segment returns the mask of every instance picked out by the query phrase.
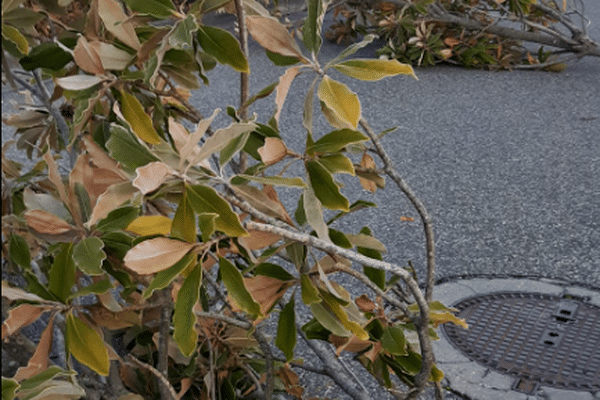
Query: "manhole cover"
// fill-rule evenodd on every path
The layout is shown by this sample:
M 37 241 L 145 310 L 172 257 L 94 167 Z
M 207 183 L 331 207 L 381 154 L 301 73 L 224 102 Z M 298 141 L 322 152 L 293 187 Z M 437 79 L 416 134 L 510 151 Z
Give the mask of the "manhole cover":
M 540 385 L 570 390 L 589 391 L 600 391 L 600 307 L 575 299 L 543 294 L 510 292 L 489 294 L 468 298 L 455 305 L 459 311 L 458 316 L 467 320 L 470 329 L 466 330 L 451 324 L 444 325 L 444 330 L 451 343 L 472 360 L 499 373 L 515 377 L 514 390 L 533 394 Z

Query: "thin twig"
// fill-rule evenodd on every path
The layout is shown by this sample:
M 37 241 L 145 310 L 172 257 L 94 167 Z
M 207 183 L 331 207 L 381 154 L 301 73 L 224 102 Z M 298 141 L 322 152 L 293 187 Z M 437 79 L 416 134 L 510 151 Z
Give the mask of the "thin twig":
M 160 327 L 159 332 L 158 355 L 157 369 L 164 377 L 168 376 L 168 346 L 170 338 L 171 312 L 170 302 L 167 303 L 167 299 L 170 299 L 169 289 L 165 289 L 159 293 L 166 304 L 160 309 Z M 169 386 L 164 385 L 163 381 L 159 379 L 159 389 L 161 397 L 161 400 L 168 400 L 169 396 Z
M 152 374 L 159 379 L 166 388 L 168 388 L 168 393 L 171 399 L 172 400 L 177 400 L 177 394 L 175 390 L 168 380 L 164 375 L 151 365 L 150 365 L 139 360 L 131 355 L 129 355 L 124 359 L 128 362 L 135 364 L 135 365 L 148 371 Z

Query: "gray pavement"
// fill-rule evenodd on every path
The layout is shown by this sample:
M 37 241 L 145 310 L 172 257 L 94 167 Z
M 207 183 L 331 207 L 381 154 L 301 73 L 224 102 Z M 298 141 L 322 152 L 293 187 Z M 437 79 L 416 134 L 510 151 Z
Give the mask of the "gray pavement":
M 570 65 L 564 73 L 466 70 L 448 67 L 417 69 L 418 81 L 404 76 L 365 84 L 334 73 L 334 78 L 348 84 L 360 97 L 365 119 L 378 131 L 398 125 L 398 130 L 384 137 L 384 144 L 400 173 L 422 200 L 433 216 L 437 251 L 437 278 L 440 283 L 471 276 L 549 279 L 562 284 L 600 290 L 600 60 L 587 58 Z M 411 259 L 421 274 L 424 266 L 423 234 L 417 215 L 403 196 L 388 181 L 388 188 L 373 195 L 362 190 L 355 181 L 343 178 L 350 201 L 360 198 L 378 203 L 379 208 L 359 213 L 339 222 L 342 229 L 357 230 L 368 224 L 388 248 L 388 259 L 404 266 Z M 228 67 L 218 67 L 208 74 L 211 84 L 193 94 L 192 102 L 207 116 L 215 109 L 238 104 L 239 89 L 231 85 L 239 76 Z M 303 99 L 311 77 L 301 75 L 293 84 L 282 114 L 280 125 L 283 135 L 299 148 L 306 138 L 301 124 Z M 251 42 L 251 94 L 278 80 L 284 69 L 272 66 L 256 44 Z M 600 1 L 584 0 L 590 36 L 600 41 Z M 256 102 L 250 111 L 258 113 L 260 122 L 266 122 L 274 110 L 272 97 Z M 341 52 L 340 47 L 324 42 L 322 54 L 326 60 Z M 317 137 L 331 130 L 322 118 L 316 121 Z M 2 97 L 3 113 L 13 93 L 3 87 Z M 229 16 L 216 16 L 216 21 L 224 26 L 233 26 Z M 223 111 L 215 124 L 229 124 Z M 361 51 L 360 56 L 373 56 L 372 46 Z M 3 141 L 11 137 L 12 132 L 2 126 Z M 414 217 L 415 222 L 401 222 L 400 216 Z M 292 212 L 297 204 L 292 201 L 285 204 Z M 502 399 L 518 398 L 507 394 Z M 481 399 L 493 398 L 482 394 Z

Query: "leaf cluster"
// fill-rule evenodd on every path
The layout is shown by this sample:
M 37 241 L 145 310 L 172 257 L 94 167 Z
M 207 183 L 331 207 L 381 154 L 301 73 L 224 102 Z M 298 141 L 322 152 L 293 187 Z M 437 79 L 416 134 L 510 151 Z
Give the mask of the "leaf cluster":
M 200 1 L 184 9 L 168 0 L 145 1 L 81 0 L 82 20 L 58 24 L 65 2 L 32 8 L 17 0 L 3 3 L 3 14 L 29 14 L 29 20 L 3 20 L 3 45 L 33 77 L 54 81 L 54 92 L 44 98 L 44 91 L 24 83 L 47 107 L 27 108 L 4 122 L 17 128 L 17 146 L 38 162 L 30 169 L 3 157 L 3 178 L 11 183 L 3 198 L 3 259 L 28 282 L 24 289 L 3 282 L 3 294 L 13 305 L 3 326 L 3 340 L 48 313 L 51 319 L 32 359 L 11 378 L 3 378 L 3 398 L 77 398 L 83 395 L 70 360 L 74 359 L 100 375 L 109 375 L 112 360 L 118 363 L 122 382 L 131 393 L 151 398 L 165 387 L 180 398 L 242 398 L 253 395 L 269 397 L 275 389 L 300 397 L 303 391 L 291 366 L 296 364 L 297 327 L 308 339 L 331 342 L 339 352 L 353 351 L 369 371 L 389 388 L 396 386 L 393 374 L 405 384 L 421 389 L 428 380 L 437 382 L 443 378 L 425 344 L 437 336 L 432 328 L 446 321 L 465 325 L 440 303 L 428 304 L 409 270 L 382 261 L 385 247 L 367 227 L 353 234 L 335 229 L 337 219 L 376 204 L 363 200 L 350 203 L 335 175 L 346 174 L 356 177 L 365 189 L 373 192 L 385 186 L 384 171 L 378 168 L 367 141 L 379 139 L 358 129 L 365 124 L 358 94 L 328 74 L 334 69 L 351 78 L 369 81 L 401 75 L 415 76 L 412 68 L 395 60 L 351 59 L 352 54 L 375 39 L 370 34 L 324 65 L 318 63 L 324 7 L 320 0 L 309 0 L 302 45 L 257 2 Z M 277 82 L 242 102 L 242 109 L 273 93 L 276 109 L 267 121 L 243 118 L 239 108 L 227 107 L 230 125 L 216 129 L 212 124 L 220 110 L 204 118 L 188 101 L 190 92 L 208 84 L 212 67 L 222 63 L 245 75 L 250 67 L 240 42 L 228 31 L 202 23 L 204 15 L 220 7 L 245 9 L 247 29 L 276 65 L 287 67 Z M 315 75 L 304 100 L 305 146 L 301 154 L 289 149 L 278 122 L 294 79 L 303 72 Z M 67 370 L 49 365 L 54 323 L 64 326 Z M 339 273 L 354 276 L 368 292 L 356 299 L 334 279 Z M 40 43 L 34 22 L 44 17 L 54 26 L 53 41 Z M 317 132 L 312 125 L 314 100 L 332 128 L 327 132 Z M 262 330 L 269 318 L 278 319 L 274 344 L 280 351 L 276 357 Z M 295 191 L 297 207 L 291 215 L 279 198 L 280 188 Z M 110 338 L 119 333 L 128 356 L 116 353 Z M 296 314 L 301 308 L 310 312 L 314 319 L 300 327 Z M 286 173 L 291 162 L 302 164 L 302 175 Z M 58 99 L 70 113 L 50 113 Z M 69 166 L 59 154 L 69 154 Z

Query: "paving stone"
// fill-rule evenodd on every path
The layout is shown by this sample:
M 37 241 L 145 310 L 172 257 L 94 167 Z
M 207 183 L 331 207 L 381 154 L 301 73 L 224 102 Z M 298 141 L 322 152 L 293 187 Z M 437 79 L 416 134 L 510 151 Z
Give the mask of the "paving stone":
M 589 392 L 579 392 L 567 390 L 563 390 L 554 388 L 548 388 L 544 387 L 542 391 L 542 398 L 546 400 L 594 400 L 594 395 Z
M 460 282 L 450 282 L 439 285 L 434 287 L 433 299 L 441 302 L 446 305 L 451 305 L 456 303 L 463 299 L 478 294 L 474 290 L 459 281 Z

